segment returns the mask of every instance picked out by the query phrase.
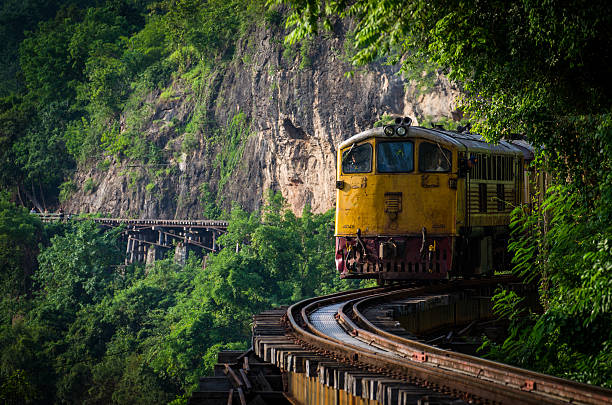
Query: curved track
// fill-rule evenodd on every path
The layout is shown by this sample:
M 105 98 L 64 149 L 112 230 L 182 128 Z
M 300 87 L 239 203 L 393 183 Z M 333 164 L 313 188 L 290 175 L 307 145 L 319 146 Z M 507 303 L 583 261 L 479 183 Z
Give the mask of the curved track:
M 455 352 L 444 350 L 415 341 L 399 337 L 378 328 L 363 316 L 365 308 L 383 302 L 431 294 L 436 294 L 508 282 L 510 278 L 497 278 L 492 280 L 462 281 L 432 287 L 394 288 L 375 288 L 335 294 L 306 300 L 292 306 L 287 311 L 287 325 L 289 332 L 300 344 L 326 354 L 337 360 L 372 371 L 383 373 L 398 379 L 428 387 L 474 402 L 490 403 L 553 404 L 612 404 L 612 391 L 605 389 L 558 378 Z

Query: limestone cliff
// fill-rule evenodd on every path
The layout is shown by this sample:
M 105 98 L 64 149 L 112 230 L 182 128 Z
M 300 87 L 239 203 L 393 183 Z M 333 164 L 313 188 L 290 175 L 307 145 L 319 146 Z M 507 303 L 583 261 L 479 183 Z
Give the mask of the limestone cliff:
M 417 122 L 427 119 L 451 119 L 458 90 L 442 76 L 436 77 L 434 85 L 424 92 L 398 74 L 398 66 L 373 65 L 357 70 L 351 78 L 344 74 L 353 68 L 347 61 L 343 26 L 338 26 L 334 33 L 319 37 L 298 49 L 288 48 L 282 44 L 283 34 L 280 29 L 259 26 L 239 42 L 232 61 L 213 71 L 203 72 L 192 71 L 176 77 L 168 89 L 150 93 L 142 102 L 148 111 L 140 127 L 146 138 L 163 150 L 163 160 L 154 166 L 108 158 L 105 165 L 79 170 L 74 181 L 80 188 L 64 205 L 67 212 L 101 212 L 120 217 L 203 218 L 203 204 L 214 198 L 226 209 L 235 201 L 247 209 L 257 209 L 261 204 L 266 189 L 281 190 L 294 212 L 299 212 L 309 203 L 317 213 L 333 208 L 335 193 L 336 146 L 345 139 L 372 126 L 384 113 L 410 116 Z M 215 128 L 224 126 L 240 113 L 250 130 L 233 144 L 223 137 L 223 131 L 215 132 Z

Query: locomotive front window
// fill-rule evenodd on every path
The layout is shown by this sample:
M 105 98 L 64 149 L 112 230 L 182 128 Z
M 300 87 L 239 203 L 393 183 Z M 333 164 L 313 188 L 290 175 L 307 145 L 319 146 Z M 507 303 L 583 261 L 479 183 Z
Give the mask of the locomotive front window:
M 371 171 L 372 165 L 372 146 L 368 143 L 357 146 L 353 145 L 347 150 L 342 153 L 342 172 L 347 174 L 356 173 L 366 173 Z
M 414 169 L 414 144 L 410 141 L 401 141 L 397 142 L 383 142 L 377 143 L 377 171 L 383 173 L 397 173 L 412 172 Z
M 450 151 L 435 143 L 426 142 L 422 142 L 419 147 L 419 171 L 424 172 L 449 172 L 451 169 L 452 156 Z

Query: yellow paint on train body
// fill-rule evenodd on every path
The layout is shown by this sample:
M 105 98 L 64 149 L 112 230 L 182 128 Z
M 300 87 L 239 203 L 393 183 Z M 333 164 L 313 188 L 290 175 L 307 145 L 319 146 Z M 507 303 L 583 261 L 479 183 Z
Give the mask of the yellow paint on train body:
M 337 191 L 335 236 L 353 236 L 359 228 L 363 236 L 392 235 L 420 235 L 424 226 L 431 235 L 458 235 L 461 227 L 477 227 L 504 226 L 509 224 L 511 209 L 522 200 L 522 176 L 518 174 L 523 166 L 523 156 L 519 151 L 488 144 L 480 138 L 475 141 L 471 138 L 472 147 L 465 145 L 465 141 L 452 139 L 446 131 L 443 137 L 436 131 L 418 127 L 410 127 L 408 134 L 403 138 L 385 136 L 381 131 L 373 132 L 371 136 L 356 136 L 341 144 L 337 153 L 337 180 L 344 183 Z M 380 173 L 377 163 L 377 144 L 391 141 L 410 142 L 414 145 L 413 159 L 414 163 L 412 172 L 396 173 Z M 495 158 L 508 157 L 513 175 L 501 176 L 492 180 L 486 178 L 476 179 L 460 176 L 459 170 L 460 154 L 465 159 L 476 154 Z M 422 144 L 434 144 L 451 152 L 451 169 L 446 172 L 429 172 L 420 170 L 419 151 Z M 346 173 L 342 168 L 342 157 L 351 149 L 365 144 L 371 145 L 372 159 L 371 171 L 363 173 Z M 385 204 L 394 194 L 401 199 L 398 213 L 386 212 Z
M 376 167 L 369 173 L 344 174 L 341 168 L 342 154 L 347 148 L 338 151 L 338 179 L 346 184 L 337 193 L 336 237 L 354 235 L 359 228 L 363 236 L 390 235 L 420 235 L 424 226 L 432 234 L 455 234 L 457 230 L 456 221 L 458 189 L 452 189 L 449 185 L 449 179 L 457 180 L 457 151 L 453 152 L 452 161 L 453 167 L 451 173 L 422 173 L 415 169 L 412 173 L 377 173 Z M 384 204 L 394 197 L 400 200 L 397 212 L 388 212 Z M 364 142 L 372 145 L 374 151 L 373 162 L 376 162 L 376 143 L 385 141 L 379 138 L 373 138 Z M 421 140 L 414 140 L 417 151 Z M 414 162 L 417 169 L 419 163 L 417 157 Z

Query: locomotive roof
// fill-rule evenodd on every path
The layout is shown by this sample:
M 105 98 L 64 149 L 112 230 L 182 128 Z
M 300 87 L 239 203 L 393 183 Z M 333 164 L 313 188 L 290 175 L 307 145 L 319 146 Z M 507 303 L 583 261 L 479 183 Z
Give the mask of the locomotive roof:
M 533 159 L 533 149 L 531 145 L 524 141 L 507 141 L 503 140 L 496 144 L 489 143 L 481 136 L 477 134 L 463 133 L 435 128 L 427 128 L 416 126 L 410 126 L 406 136 L 402 137 L 385 135 L 384 131 L 384 127 L 377 127 L 359 133 L 340 143 L 339 150 L 353 144 L 373 137 L 380 138 L 396 139 L 397 140 L 414 138 L 418 137 L 435 141 L 441 141 L 459 148 L 465 148 L 470 152 L 485 152 L 501 154 L 522 154 L 527 161 Z

